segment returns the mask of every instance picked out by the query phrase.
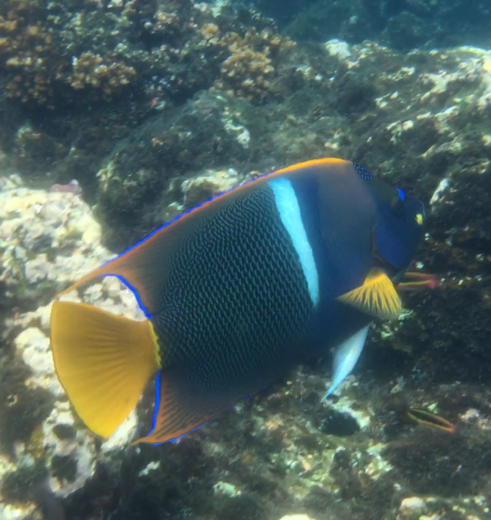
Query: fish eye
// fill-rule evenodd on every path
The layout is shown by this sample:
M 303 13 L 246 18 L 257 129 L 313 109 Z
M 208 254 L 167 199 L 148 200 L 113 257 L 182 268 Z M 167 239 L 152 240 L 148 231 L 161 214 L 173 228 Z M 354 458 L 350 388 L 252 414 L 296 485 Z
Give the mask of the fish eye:
M 391 204 L 391 208 L 394 215 L 398 216 L 402 216 L 404 212 L 404 199 L 398 196 L 392 199 Z

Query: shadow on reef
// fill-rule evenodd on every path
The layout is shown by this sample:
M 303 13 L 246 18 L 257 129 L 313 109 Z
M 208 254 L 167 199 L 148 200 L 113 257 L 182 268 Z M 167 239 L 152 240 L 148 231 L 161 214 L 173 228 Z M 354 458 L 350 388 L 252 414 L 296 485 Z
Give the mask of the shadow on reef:
M 0 353 L 0 421 L 0 453 L 13 455 L 15 448 L 14 444 L 19 441 L 24 442 L 29 441 L 36 437 L 37 430 L 50 413 L 54 401 L 53 397 L 49 392 L 36 389 L 28 388 L 25 383 L 30 374 L 29 370 L 20 360 L 16 360 L 2 349 Z
M 478 45 L 486 48 L 490 46 L 491 9 L 487 0 L 480 0 L 470 3 L 464 0 L 434 1 L 436 2 L 401 0 L 356 0 L 348 2 L 341 0 L 321 0 L 305 2 L 276 0 L 272 1 L 252 0 L 252 4 L 265 14 L 274 18 L 295 41 L 316 41 L 323 42 L 334 38 L 354 43 L 359 43 L 367 39 L 381 43 L 405 52 L 417 48 L 445 47 L 459 45 Z

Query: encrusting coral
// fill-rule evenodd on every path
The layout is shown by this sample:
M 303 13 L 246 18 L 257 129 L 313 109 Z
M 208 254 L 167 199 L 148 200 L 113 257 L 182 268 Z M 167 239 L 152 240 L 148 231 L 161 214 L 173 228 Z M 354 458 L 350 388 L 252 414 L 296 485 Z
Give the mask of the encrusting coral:
M 0 5 L 0 69 L 4 68 L 10 73 L 6 88 L 8 95 L 23 102 L 34 100 L 39 104 L 47 104 L 53 95 L 52 77 L 58 73 L 61 62 L 54 51 L 54 40 L 53 31 L 49 29 L 40 21 L 36 21 L 36 16 L 43 17 L 42 10 L 42 2 L 34 0 L 8 0 Z
M 77 90 L 86 88 L 90 86 L 94 88 L 101 88 L 105 95 L 109 97 L 119 90 L 122 87 L 130 84 L 136 75 L 136 70 L 120 61 L 112 61 L 90 52 L 85 52 L 78 58 L 73 58 L 73 72 L 66 78 L 71 87 Z
M 125 87 L 136 85 L 152 95 L 174 95 L 199 87 L 209 87 L 215 82 L 216 87 L 238 96 L 257 101 L 264 99 L 270 91 L 280 51 L 293 45 L 292 41 L 278 34 L 273 25 L 264 23 L 259 14 L 257 26 L 248 26 L 236 22 L 234 14 L 216 16 L 213 10 L 206 4 L 160 2 L 151 7 L 142 5 L 134 0 L 126 2 L 110 2 L 106 10 L 96 1 L 79 9 L 55 2 L 47 9 L 45 0 L 8 0 L 0 6 L 0 70 L 6 70 L 6 89 L 9 97 L 25 103 L 54 108 L 61 103 L 72 103 L 80 92 L 92 99 L 108 99 L 120 94 Z M 58 12 L 56 16 L 50 15 L 50 10 Z
M 221 63 L 220 77 L 215 83 L 215 87 L 225 90 L 229 95 L 243 97 L 251 101 L 261 100 L 268 95 L 271 89 L 271 81 L 274 76 L 276 58 L 280 52 L 294 45 L 291 40 L 274 33 L 270 30 L 264 29 L 259 32 L 252 27 L 242 36 L 233 32 L 225 35 L 216 43 L 226 46 L 231 55 Z M 217 31 L 214 27 L 209 25 L 204 27 L 206 37 L 211 37 L 212 41 L 217 39 Z

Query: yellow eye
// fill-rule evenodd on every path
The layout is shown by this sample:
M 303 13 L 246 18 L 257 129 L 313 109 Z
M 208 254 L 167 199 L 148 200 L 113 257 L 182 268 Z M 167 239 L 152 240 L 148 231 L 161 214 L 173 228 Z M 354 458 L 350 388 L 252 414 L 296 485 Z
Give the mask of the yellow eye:
M 424 220 L 424 218 L 422 214 L 420 213 L 418 213 L 415 218 L 416 221 L 418 225 L 422 225 Z

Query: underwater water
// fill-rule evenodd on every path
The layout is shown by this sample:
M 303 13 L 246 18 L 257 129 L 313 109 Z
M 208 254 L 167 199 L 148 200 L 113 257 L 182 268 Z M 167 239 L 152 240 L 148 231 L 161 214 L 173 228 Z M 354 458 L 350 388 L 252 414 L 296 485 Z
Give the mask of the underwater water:
M 0 0 L 0 519 L 65 520 L 490 520 L 491 516 L 491 2 L 486 0 L 49 0 Z M 323 398 L 339 370 L 335 359 L 347 351 L 331 344 L 322 355 L 300 356 L 295 368 L 271 372 L 271 379 L 255 386 L 200 428 L 170 428 L 172 443 L 131 445 L 153 428 L 155 404 L 166 407 L 166 364 L 181 364 L 181 352 L 158 351 L 137 393 L 131 384 L 116 385 L 119 362 L 105 363 L 119 349 L 77 357 L 70 368 L 85 367 L 78 379 L 53 361 L 51 309 L 61 292 L 168 221 L 225 191 L 229 194 L 170 225 L 193 222 L 199 232 L 185 253 L 205 256 L 199 242 L 211 208 L 233 199 L 237 185 L 290 165 L 321 158 L 342 158 L 367 168 L 349 166 L 356 186 L 371 186 L 367 171 L 400 194 L 369 216 L 360 213 L 364 199 L 358 193 L 331 201 L 329 211 L 343 218 L 329 219 L 315 237 L 338 237 L 329 245 L 348 279 L 356 256 L 338 248 L 340 237 L 352 239 L 364 222 L 378 217 L 362 251 L 378 269 L 382 284 L 359 282 L 369 295 L 388 303 L 397 290 L 402 307 L 383 315 L 364 303 L 355 312 L 373 318 L 358 362 L 330 396 Z M 155 291 L 168 264 L 164 247 L 134 263 L 62 297 L 82 310 L 82 303 L 147 325 Z M 261 272 L 263 253 L 249 254 L 263 238 L 253 225 L 250 240 L 237 257 L 223 255 L 224 273 L 235 272 L 234 283 L 206 284 L 215 271 L 185 271 L 173 288 L 180 295 L 193 285 L 204 290 L 187 297 L 193 311 L 177 307 L 184 331 L 215 331 L 226 346 L 228 337 L 203 302 L 213 289 L 219 301 L 231 285 L 246 297 L 257 293 L 239 284 Z M 278 223 L 309 288 L 305 301 L 316 306 L 317 249 L 306 221 L 310 210 L 301 171 L 287 177 L 287 186 L 263 179 L 246 186 L 267 185 Z M 404 279 L 395 276 L 394 258 L 409 243 L 408 229 L 379 237 L 413 195 L 427 208 L 409 219 L 423 234 Z M 68 338 L 67 353 L 82 347 L 93 323 L 77 314 L 55 322 Z M 266 345 L 274 326 L 278 334 L 298 317 L 269 313 L 271 326 L 261 330 Z M 139 402 L 114 419 L 126 391 Z M 136 344 L 123 327 L 113 326 L 129 353 Z M 273 293 L 280 303 L 291 297 L 290 280 Z M 148 279 L 122 283 L 144 264 Z M 142 368 L 138 357 L 127 363 L 130 380 Z M 215 362 L 225 367 L 236 359 L 225 349 Z M 250 215 L 255 224 L 266 213 L 262 202 Z M 205 391 L 196 408 L 206 420 Z M 219 319 L 230 316 L 232 303 L 222 306 Z M 227 329 L 240 337 L 243 322 Z M 330 180 L 327 196 L 342 185 Z M 351 218 L 362 224 L 344 232 Z M 242 353 L 244 366 L 249 366 L 250 352 Z

